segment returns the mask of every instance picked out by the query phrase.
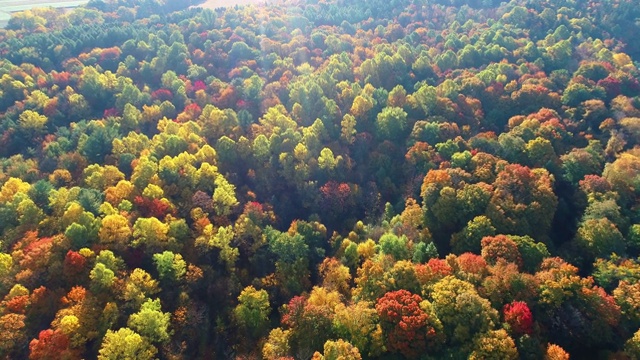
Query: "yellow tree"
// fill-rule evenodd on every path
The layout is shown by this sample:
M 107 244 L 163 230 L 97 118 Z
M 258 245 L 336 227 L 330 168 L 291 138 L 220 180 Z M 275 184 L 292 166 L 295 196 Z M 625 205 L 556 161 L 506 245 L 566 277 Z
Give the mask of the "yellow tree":
M 124 250 L 127 246 L 132 235 L 132 231 L 127 218 L 119 214 L 111 214 L 106 216 L 102 219 L 101 226 L 98 235 L 101 244 L 111 247 L 115 249 Z
M 235 263 L 239 255 L 239 251 L 237 248 L 230 246 L 234 236 L 233 226 L 221 227 L 215 229 L 212 224 L 207 224 L 203 230 L 202 235 L 195 239 L 195 246 L 210 250 L 216 247 L 220 252 L 219 257 L 219 261 L 226 266 L 227 270 L 231 272 L 235 269 Z
M 349 283 L 351 279 L 350 271 L 348 267 L 344 266 L 341 262 L 334 258 L 325 258 L 319 266 L 319 271 L 323 279 L 323 287 L 330 291 L 336 291 L 348 297 L 350 290 Z
M 35 139 L 44 134 L 48 120 L 47 116 L 43 115 L 31 110 L 26 110 L 20 114 L 18 122 L 18 128 L 28 140 Z
M 452 276 L 447 276 L 435 284 L 431 295 L 433 307 L 444 328 L 448 343 L 452 344 L 468 346 L 473 338 L 477 335 L 485 332 L 494 328 L 498 321 L 498 314 L 496 310 L 492 308 L 488 300 L 479 296 L 475 288 L 472 284 L 462 280 L 457 279 Z
M 150 250 L 166 249 L 175 247 L 176 243 L 174 238 L 169 237 L 169 226 L 154 217 L 149 218 L 138 218 L 133 227 L 133 235 L 134 239 L 132 243 L 133 246 L 138 247 L 144 245 Z
M 235 193 L 235 186 L 227 181 L 222 175 L 218 174 L 215 180 L 216 187 L 213 194 L 213 198 L 214 208 L 217 215 L 221 216 L 225 216 L 230 215 L 232 211 L 239 203 L 236 198 Z
M 126 302 L 130 303 L 132 308 L 138 308 L 143 303 L 146 298 L 159 292 L 158 282 L 148 273 L 140 268 L 136 268 L 129 275 L 125 281 L 121 296 Z
M 108 187 L 105 191 L 105 200 L 115 206 L 119 205 L 123 200 L 129 199 L 135 188 L 135 186 L 130 182 L 126 180 L 121 180 L 114 186 Z
M 519 358 L 517 349 L 513 340 L 504 329 L 498 329 L 500 330 L 490 331 L 477 338 L 474 344 L 475 349 L 474 350 L 469 357 L 470 360 L 502 359 L 507 360 L 514 360 Z
M 124 180 L 124 174 L 116 167 L 112 165 L 101 166 L 97 164 L 91 164 L 83 172 L 84 181 L 87 186 L 94 189 L 102 191 L 109 187 L 116 185 L 120 181 Z
M 380 355 L 384 349 L 382 328 L 379 323 L 378 315 L 371 302 L 364 301 L 360 301 L 349 305 L 339 304 L 334 308 L 335 314 L 333 324 L 337 335 L 355 345 L 362 353 L 371 357 L 376 357 Z
M 15 195 L 19 193 L 27 193 L 32 186 L 22 180 L 17 178 L 12 177 L 4 183 L 0 189 L 0 203 L 4 202 L 8 202 L 12 201 Z
M 149 341 L 134 331 L 128 328 L 122 328 L 116 331 L 108 330 L 103 340 L 99 351 L 98 358 L 100 360 L 132 359 L 143 360 L 150 360 L 155 358 L 157 350 Z
M 318 353 L 320 352 L 315 352 L 311 360 L 340 360 L 344 359 L 355 360 L 361 360 L 362 358 L 358 348 L 346 341 L 340 339 L 336 341 L 328 340 L 324 345 L 324 349 L 323 354 Z
M 275 328 L 270 332 L 264 345 L 262 349 L 262 355 L 265 360 L 278 360 L 282 359 L 287 358 L 291 349 L 289 343 L 289 339 L 291 334 L 291 330 L 283 330 L 280 328 Z

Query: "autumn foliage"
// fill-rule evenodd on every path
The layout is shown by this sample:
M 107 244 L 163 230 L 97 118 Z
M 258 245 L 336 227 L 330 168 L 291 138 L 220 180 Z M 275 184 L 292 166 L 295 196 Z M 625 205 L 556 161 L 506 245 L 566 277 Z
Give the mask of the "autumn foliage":
M 419 307 L 422 300 L 420 296 L 416 294 L 412 294 L 404 289 L 399 291 L 389 292 L 377 301 L 376 307 L 386 339 L 387 345 L 391 351 L 399 352 L 408 358 L 416 358 L 426 350 L 427 345 L 434 345 L 435 339 L 439 336 L 433 326 L 433 320 Z
M 505 305 L 503 311 L 504 321 L 508 324 L 515 335 L 531 334 L 533 330 L 533 316 L 527 304 L 521 301 L 515 301 L 515 302 Z
M 0 35 L 0 359 L 180 359 L 184 358 L 349 359 L 423 358 L 446 359 L 635 358 L 640 347 L 640 74 L 640 7 L 632 0 L 527 0 L 257 1 L 211 9 L 195 0 L 92 0 L 71 9 L 33 8 L 12 13 Z

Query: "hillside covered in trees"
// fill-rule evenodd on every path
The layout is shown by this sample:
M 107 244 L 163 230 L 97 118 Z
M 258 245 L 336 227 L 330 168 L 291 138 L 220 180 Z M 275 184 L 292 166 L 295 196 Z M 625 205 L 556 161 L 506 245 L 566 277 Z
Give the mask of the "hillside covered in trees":
M 634 0 L 359 0 L 300 0 L 207 10 L 189 7 L 191 1 L 147 0 L 95 0 L 71 11 L 35 9 L 15 14 L 0 34 L 0 357 L 10 359 L 467 359 L 640 359 L 640 8 Z

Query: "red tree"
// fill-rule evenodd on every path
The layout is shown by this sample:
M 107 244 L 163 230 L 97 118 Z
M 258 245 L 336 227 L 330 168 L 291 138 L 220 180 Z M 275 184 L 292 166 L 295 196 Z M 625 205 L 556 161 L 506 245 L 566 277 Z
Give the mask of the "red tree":
M 47 360 L 70 359 L 74 358 L 79 354 L 74 354 L 69 348 L 70 343 L 67 335 L 58 329 L 54 330 L 48 329 L 40 332 L 38 338 L 31 341 L 29 345 L 29 359 Z
M 499 258 L 501 258 L 509 262 L 514 263 L 521 267 L 522 263 L 522 259 L 516 243 L 511 239 L 504 235 L 499 235 L 495 236 L 488 236 L 483 238 L 481 242 L 482 248 L 482 256 L 489 264 L 495 264 Z
M 436 336 L 436 331 L 429 321 L 429 316 L 419 307 L 422 300 L 420 296 L 405 290 L 399 290 L 397 291 L 389 292 L 377 301 L 376 307 L 386 339 L 387 348 L 392 351 L 398 352 L 408 358 L 417 358 L 422 354 L 424 354 L 427 347 L 427 343 L 432 341 Z
M 162 88 L 155 91 L 151 94 L 153 100 L 159 100 L 160 102 L 165 101 L 171 101 L 173 98 L 173 93 L 168 89 Z
M 17 314 L 25 314 L 29 303 L 30 299 L 29 295 L 19 295 L 21 296 L 16 296 L 8 300 L 3 301 L 2 305 L 5 307 L 5 311 Z
M 484 258 L 478 255 L 469 252 L 461 254 L 457 258 L 457 263 L 461 271 L 468 273 L 476 274 L 487 273 L 487 264 Z
M 63 273 L 70 278 L 74 278 L 80 274 L 85 270 L 86 262 L 87 262 L 86 258 L 79 253 L 72 250 L 69 250 L 66 255 L 64 260 L 63 267 Z
M 453 273 L 453 270 L 449 264 L 443 259 L 435 259 L 431 258 L 426 264 L 417 264 L 415 268 L 417 278 L 419 282 L 423 285 L 429 283 L 434 283 L 439 280 Z
M 516 301 L 505 305 L 503 309 L 504 318 L 505 322 L 509 324 L 513 333 L 516 335 L 531 334 L 533 330 L 533 316 L 527 304 L 521 301 Z
M 169 204 L 158 199 L 151 199 L 146 197 L 140 196 L 136 196 L 134 199 L 134 203 L 138 208 L 140 212 L 142 217 L 155 217 L 159 219 L 163 219 L 167 214 L 172 214 L 173 210 Z

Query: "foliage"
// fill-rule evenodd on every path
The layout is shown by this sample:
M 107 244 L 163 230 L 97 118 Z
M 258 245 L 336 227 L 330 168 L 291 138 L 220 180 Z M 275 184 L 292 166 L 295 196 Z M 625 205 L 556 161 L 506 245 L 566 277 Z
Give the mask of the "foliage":
M 532 314 L 527 304 L 521 301 L 517 301 L 510 304 L 505 305 L 503 312 L 505 321 L 510 327 L 512 332 L 517 335 L 527 334 L 531 334 L 533 330 L 533 319 Z
M 518 352 L 516 348 L 514 340 L 510 337 L 504 329 L 492 330 L 480 337 L 476 341 L 476 348 L 469 357 L 469 359 L 518 359 Z
M 247 331 L 250 336 L 254 338 L 258 338 L 264 333 L 267 328 L 270 310 L 268 294 L 265 290 L 257 290 L 253 287 L 249 286 L 242 291 L 238 297 L 238 304 L 234 310 L 234 315 L 239 326 Z
M 357 347 L 355 347 L 349 343 L 341 339 L 337 341 L 327 341 L 324 346 L 324 351 L 323 355 L 317 352 L 313 355 L 312 359 L 319 360 L 331 360 L 348 359 L 361 360 L 362 358 Z
M 105 360 L 110 359 L 125 359 L 129 358 L 144 359 L 153 359 L 157 353 L 157 349 L 144 338 L 129 328 L 122 328 L 116 331 L 108 330 L 103 341 L 99 352 L 98 359 Z
M 72 9 L 35 8 L 13 13 L 0 37 L 0 357 L 41 359 L 110 358 L 420 358 L 575 358 L 636 356 L 639 311 L 640 195 L 639 7 L 632 0 L 574 1 L 389 0 L 265 2 L 207 10 L 195 1 L 143 0 L 94 0 Z
M 438 343 L 438 339 L 443 337 L 439 334 L 441 325 L 437 318 L 431 318 L 421 307 L 422 300 L 420 296 L 409 292 L 405 290 L 400 290 L 387 293 L 377 301 L 376 308 L 386 340 L 387 347 L 391 351 L 398 352 L 408 358 L 416 358 L 425 352 L 428 346 L 431 350 Z
M 160 299 L 152 300 L 149 299 L 141 305 L 140 310 L 136 313 L 131 315 L 127 323 L 128 327 L 140 334 L 152 342 L 159 343 L 168 341 L 170 337 L 170 333 L 168 330 L 170 319 L 170 313 L 162 313 Z
M 493 328 L 498 320 L 497 311 L 492 308 L 487 300 L 479 296 L 472 284 L 455 278 L 452 276 L 448 276 L 437 282 L 433 287 L 432 302 L 435 312 L 443 325 L 447 340 L 451 344 L 457 344 L 462 345 L 477 335 L 487 331 Z

